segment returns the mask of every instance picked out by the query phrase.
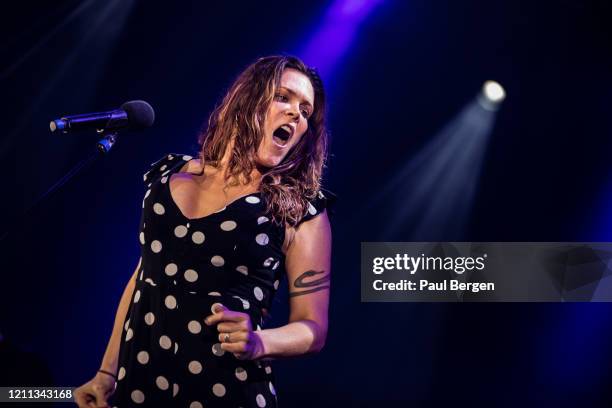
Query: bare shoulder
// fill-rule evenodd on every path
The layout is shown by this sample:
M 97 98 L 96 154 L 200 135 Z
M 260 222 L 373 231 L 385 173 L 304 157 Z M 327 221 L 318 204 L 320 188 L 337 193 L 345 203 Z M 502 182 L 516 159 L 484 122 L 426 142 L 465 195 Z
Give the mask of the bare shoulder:
M 318 214 L 310 219 L 299 224 L 295 231 L 295 237 L 302 237 L 308 239 L 318 239 L 322 235 L 331 235 L 331 230 L 330 223 L 327 212 L 324 208 L 323 211 Z
M 286 255 L 291 246 L 296 242 L 313 241 L 327 240 L 331 235 L 331 228 L 329 218 L 326 210 L 323 210 L 320 214 L 308 220 L 301 223 L 296 227 L 286 224 L 285 229 L 285 238 L 283 246 L 283 251 Z
M 202 171 L 202 163 L 200 158 L 195 158 L 193 159 L 188 161 L 182 171 L 184 172 L 191 173 L 201 173 Z

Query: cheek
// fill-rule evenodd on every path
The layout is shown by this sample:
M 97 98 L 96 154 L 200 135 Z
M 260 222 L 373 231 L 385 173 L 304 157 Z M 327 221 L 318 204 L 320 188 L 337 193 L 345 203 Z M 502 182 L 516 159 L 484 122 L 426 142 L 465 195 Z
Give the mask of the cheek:
M 300 134 L 300 137 L 295 139 L 297 140 L 294 142 L 297 144 L 304 136 L 305 138 L 308 128 L 308 124 L 305 122 L 299 126 L 298 130 Z
M 282 116 L 283 108 L 281 104 L 277 101 L 274 101 L 269 107 L 266 113 L 266 119 L 276 119 L 278 115 L 279 116 Z

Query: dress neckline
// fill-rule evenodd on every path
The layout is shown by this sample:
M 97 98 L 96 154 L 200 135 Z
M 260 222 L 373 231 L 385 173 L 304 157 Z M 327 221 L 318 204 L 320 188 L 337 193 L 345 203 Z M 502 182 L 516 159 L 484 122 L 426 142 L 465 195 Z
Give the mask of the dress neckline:
M 179 161 L 172 170 L 168 176 L 168 182 L 164 184 L 166 184 L 166 189 L 169 200 L 176 211 L 182 218 L 189 222 L 196 222 L 201 220 L 205 220 L 225 211 L 227 209 L 238 203 L 239 201 L 251 196 L 259 196 L 261 192 L 255 192 L 247 194 L 242 195 L 234 199 L 223 207 L 208 214 L 200 217 L 196 217 L 192 218 L 186 216 L 175 201 L 170 187 L 172 180 L 173 175 L 180 172 L 184 165 L 194 158 L 186 161 L 182 164 Z

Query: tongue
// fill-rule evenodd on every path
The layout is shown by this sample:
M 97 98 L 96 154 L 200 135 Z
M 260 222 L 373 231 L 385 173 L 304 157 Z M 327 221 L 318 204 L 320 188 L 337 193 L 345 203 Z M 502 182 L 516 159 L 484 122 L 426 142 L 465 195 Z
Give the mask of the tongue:
M 287 140 L 282 139 L 277 136 L 274 133 L 273 138 L 273 139 L 275 142 L 277 144 L 284 147 L 286 145 L 287 141 Z

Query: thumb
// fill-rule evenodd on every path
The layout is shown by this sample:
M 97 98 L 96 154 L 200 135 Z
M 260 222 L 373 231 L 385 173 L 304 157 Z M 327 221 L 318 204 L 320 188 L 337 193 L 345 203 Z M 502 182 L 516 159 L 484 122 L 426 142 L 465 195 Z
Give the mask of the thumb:
M 218 313 L 220 312 L 229 310 L 227 307 L 220 303 L 214 303 L 211 307 L 212 314 L 213 313 Z
M 95 384 L 92 388 L 96 399 L 96 406 L 99 407 L 108 407 L 108 402 L 107 402 L 105 389 L 100 385 Z

